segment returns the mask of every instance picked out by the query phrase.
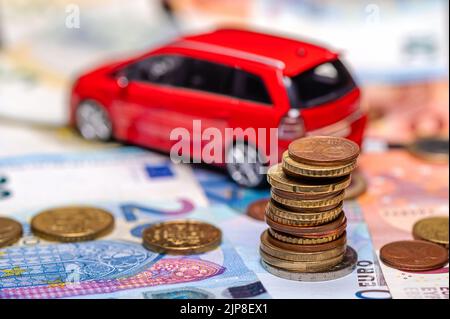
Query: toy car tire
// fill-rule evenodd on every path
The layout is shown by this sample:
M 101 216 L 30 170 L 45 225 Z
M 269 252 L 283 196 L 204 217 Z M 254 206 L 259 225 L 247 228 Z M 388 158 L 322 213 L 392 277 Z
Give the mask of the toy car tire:
M 107 112 L 99 103 L 92 101 L 83 101 L 78 107 L 76 111 L 76 126 L 79 132 L 84 139 L 89 140 L 107 141 L 111 139 L 113 135 L 112 126 L 111 121 Z

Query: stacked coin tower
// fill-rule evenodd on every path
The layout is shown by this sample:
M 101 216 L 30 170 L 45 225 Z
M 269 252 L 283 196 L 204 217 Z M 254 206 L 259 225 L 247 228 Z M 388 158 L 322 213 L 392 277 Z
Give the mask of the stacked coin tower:
M 316 281 L 334 279 L 352 272 L 356 263 L 356 252 L 346 244 L 346 218 L 343 209 L 344 190 L 350 185 L 351 173 L 355 168 L 359 150 L 358 145 L 344 138 L 317 136 L 299 139 L 291 143 L 287 151 L 283 154 L 282 163 L 272 166 L 268 172 L 268 181 L 271 186 L 271 198 L 265 210 L 266 223 L 271 227 L 261 235 L 260 252 L 264 268 L 275 275 L 293 280 Z

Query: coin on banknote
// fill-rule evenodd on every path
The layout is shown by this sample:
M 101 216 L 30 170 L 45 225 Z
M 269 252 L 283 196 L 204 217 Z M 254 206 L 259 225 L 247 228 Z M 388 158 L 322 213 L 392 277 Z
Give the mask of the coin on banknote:
M 315 261 L 297 261 L 287 260 L 275 257 L 268 254 L 260 249 L 260 255 L 263 260 L 267 263 L 273 266 L 287 270 L 302 272 L 315 272 L 324 271 L 329 269 L 342 261 L 344 257 L 344 254 L 339 255 L 325 260 Z
M 418 240 L 411 240 L 407 241 L 398 241 L 387 244 L 380 249 L 380 258 L 386 265 L 400 270 L 409 271 L 424 271 L 436 269 L 443 267 L 448 261 L 448 250 L 442 246 L 429 242 Z
M 308 253 L 309 252 L 319 252 L 333 249 L 337 247 L 346 245 L 347 241 L 346 234 L 345 230 L 341 236 L 334 240 L 328 242 L 317 244 L 300 244 L 302 245 L 290 243 L 279 240 L 272 236 L 269 230 L 267 230 L 268 235 L 267 239 L 270 244 L 277 247 L 294 252 Z
M 31 229 L 34 234 L 47 240 L 67 242 L 73 242 L 93 240 L 99 237 L 104 236 L 111 232 L 114 226 L 114 218 L 112 214 L 100 208 L 84 206 L 70 206 L 50 209 L 42 212 L 32 218 L 31 223 Z
M 176 220 L 153 224 L 143 231 L 143 245 L 148 249 L 159 253 L 178 254 L 185 255 L 203 253 L 214 249 L 220 245 L 222 237 L 221 230 L 214 226 L 204 222 L 192 220 Z
M 430 137 L 426 138 L 422 138 L 415 141 L 407 147 L 411 154 L 426 161 L 442 163 L 448 163 L 449 159 L 449 140 L 444 138 L 436 137 Z
M 351 175 L 351 182 L 349 186 L 345 189 L 345 195 L 344 199 L 348 200 L 357 198 L 358 197 L 366 192 L 367 188 L 367 183 L 366 179 L 362 173 L 358 171 L 354 171 Z
M 316 282 L 332 280 L 338 279 L 343 277 L 351 273 L 355 270 L 357 261 L 357 254 L 355 250 L 348 245 L 342 261 L 336 265 L 332 267 L 326 271 L 309 273 L 302 272 L 298 272 L 286 270 L 271 265 L 267 263 L 261 258 L 261 263 L 264 269 L 266 269 L 270 273 L 274 275 L 285 279 L 298 281 L 311 282 Z
M 4 217 L 0 217 L 0 248 L 3 247 L 11 245 L 18 241 L 21 237 L 23 232 L 22 227 L 20 223 L 12 219 Z
M 295 161 L 306 164 L 320 166 L 328 166 L 345 165 L 355 160 L 359 154 L 359 146 L 354 142 L 344 138 L 327 136 L 313 136 L 309 137 L 301 138 L 290 143 L 288 149 L 289 156 Z
M 449 218 L 443 216 L 441 217 L 431 217 L 422 219 L 415 223 L 413 227 L 413 234 L 414 238 L 420 240 L 424 240 L 443 245 L 448 248 L 449 246 Z
M 261 235 L 261 244 L 260 249 L 269 255 L 278 258 L 286 260 L 297 261 L 304 261 L 308 262 L 317 261 L 327 260 L 341 255 L 345 252 L 346 246 L 345 242 L 341 245 L 325 250 L 314 252 L 303 252 L 293 251 L 288 249 L 280 248 L 279 246 L 273 245 L 269 239 L 270 235 L 266 229 Z
M 247 208 L 246 214 L 250 217 L 255 219 L 257 220 L 264 221 L 265 217 L 265 210 L 267 205 L 269 201 L 269 199 L 265 198 L 267 199 L 263 199 L 257 200 L 251 203 L 250 204 Z
M 343 176 L 350 174 L 356 167 L 357 164 L 356 159 L 347 164 L 336 166 L 316 166 L 297 162 L 290 157 L 287 151 L 284 151 L 282 158 L 282 167 L 285 174 L 292 177 L 297 178 L 302 178 L 306 177 L 315 178 L 327 178 Z
M 346 188 L 350 185 L 350 175 L 332 178 L 322 179 L 310 179 L 312 178 L 295 179 L 286 175 L 283 170 L 281 162 L 269 168 L 267 175 L 268 183 L 273 187 L 280 190 L 294 193 L 317 194 L 336 192 Z

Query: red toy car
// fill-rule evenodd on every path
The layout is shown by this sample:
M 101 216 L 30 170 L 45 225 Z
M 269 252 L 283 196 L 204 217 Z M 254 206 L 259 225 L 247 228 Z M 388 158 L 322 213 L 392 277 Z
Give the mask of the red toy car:
M 202 129 L 214 127 L 222 132 L 226 128 L 278 128 L 277 155 L 279 159 L 291 140 L 307 135 L 334 135 L 346 137 L 361 145 L 366 119 L 359 106 L 360 90 L 336 54 L 322 47 L 299 41 L 251 31 L 222 29 L 209 33 L 183 37 L 143 55 L 101 67 L 81 76 L 74 84 L 70 102 L 72 124 L 76 126 L 84 138 L 104 140 L 113 138 L 169 152 L 176 142 L 169 137 L 173 129 L 181 127 L 192 133 L 194 120 L 202 120 Z M 257 138 L 240 141 L 238 136 L 223 146 L 225 155 L 213 163 L 225 166 L 233 180 L 242 185 L 252 187 L 261 185 L 266 177 L 259 173 L 263 161 L 247 164 L 237 164 L 232 161 L 223 161 L 223 157 L 238 158 L 252 150 L 260 158 L 269 154 L 261 154 L 262 149 L 270 149 L 265 145 L 259 145 Z M 191 157 L 199 159 L 205 144 L 202 140 L 200 148 L 192 147 Z M 192 146 L 193 141 L 185 141 Z

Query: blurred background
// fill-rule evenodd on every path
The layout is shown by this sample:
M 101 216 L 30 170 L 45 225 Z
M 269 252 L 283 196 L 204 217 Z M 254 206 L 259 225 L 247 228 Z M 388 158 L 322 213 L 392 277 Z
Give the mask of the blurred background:
M 199 32 L 225 25 L 241 26 L 260 29 L 318 43 L 340 52 L 363 90 L 363 107 L 368 111 L 370 118 L 365 147 L 373 150 L 385 148 L 386 143 L 406 143 L 422 135 L 448 135 L 448 0 L 352 0 L 346 1 L 324 0 L 128 0 L 0 0 L 0 157 L 37 152 L 58 152 L 62 150 L 100 147 L 91 143 L 84 142 L 66 126 L 68 119 L 68 95 L 71 84 L 77 75 L 99 63 L 131 55 L 169 41 L 180 34 Z M 106 144 L 101 147 L 115 147 L 115 144 Z

